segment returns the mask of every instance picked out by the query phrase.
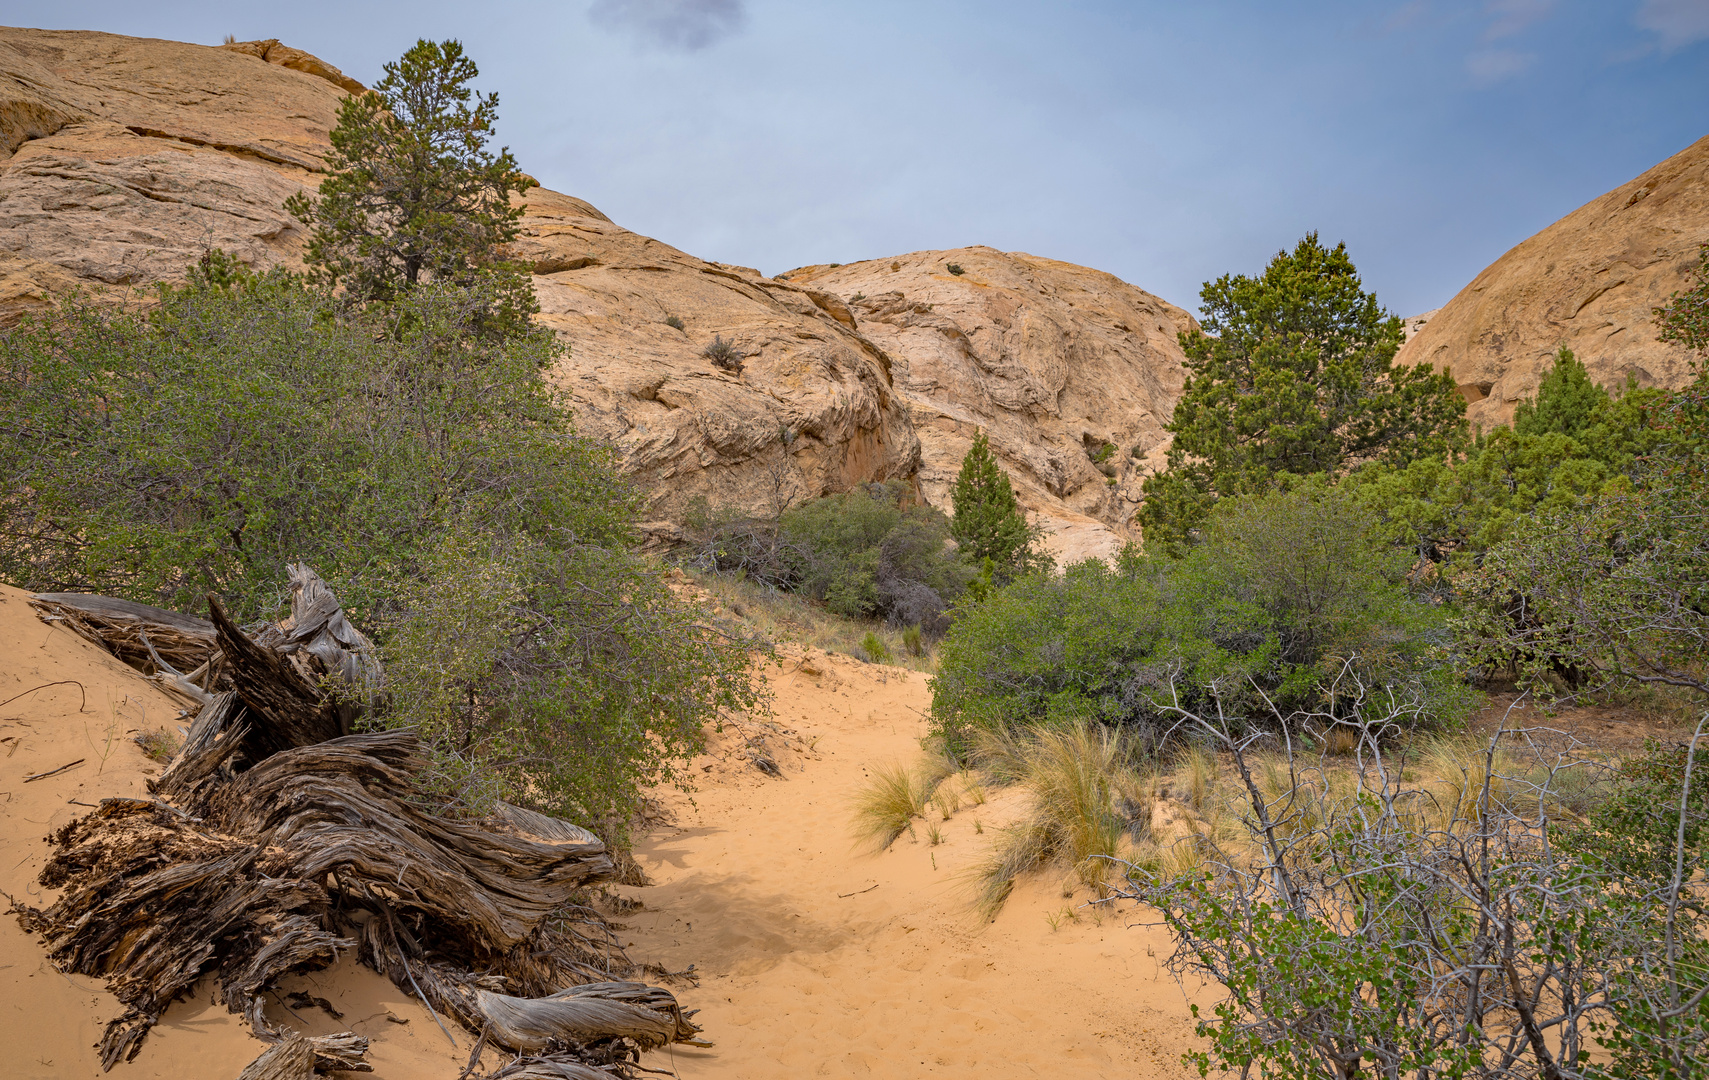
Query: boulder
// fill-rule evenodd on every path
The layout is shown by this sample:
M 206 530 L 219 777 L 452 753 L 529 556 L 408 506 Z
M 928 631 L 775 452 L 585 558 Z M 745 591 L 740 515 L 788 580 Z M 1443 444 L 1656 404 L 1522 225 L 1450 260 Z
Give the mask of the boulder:
M 298 260 L 306 233 L 281 207 L 285 197 L 318 181 L 342 89 L 332 83 L 234 50 L 86 32 L 0 29 L 0 325 L 72 289 L 97 290 L 118 299 L 155 281 L 181 279 L 185 267 L 210 247 L 221 247 L 257 268 Z

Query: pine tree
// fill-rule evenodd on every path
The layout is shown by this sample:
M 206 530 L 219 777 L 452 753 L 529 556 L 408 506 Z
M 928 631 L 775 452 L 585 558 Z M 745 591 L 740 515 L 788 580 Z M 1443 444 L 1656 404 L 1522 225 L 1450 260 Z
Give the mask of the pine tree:
M 1401 466 L 1421 457 L 1441 456 L 1464 439 L 1465 405 L 1448 374 L 1426 366 L 1394 368 L 1393 359 L 1404 338 L 1401 320 L 1385 313 L 1371 293 L 1365 292 L 1344 244 L 1327 250 L 1312 232 L 1290 252 L 1278 252 L 1261 276 L 1226 275 L 1202 289 L 1203 328 L 1180 334 L 1189 378 L 1167 428 L 1174 435 L 1164 471 L 1146 479 L 1140 518 L 1148 543 L 1184 543 L 1219 499 L 1266 490 L 1279 474 L 1335 476 L 1361 461 L 1378 460 Z
M 1520 402 L 1516 408 L 1513 425 L 1515 433 L 1522 436 L 1556 433 L 1575 438 L 1596 423 L 1609 408 L 1611 401 L 1608 391 L 1592 382 L 1584 365 L 1578 361 L 1570 349 L 1563 347 L 1557 353 L 1554 367 L 1544 376 L 1535 399 Z
M 989 559 L 996 575 L 1005 580 L 1039 567 L 1045 559 L 1032 548 L 1040 532 L 1029 524 L 1016 499 L 1011 483 L 991 452 L 986 434 L 981 430 L 965 456 L 952 492 L 953 518 L 949 529 L 964 555 L 977 565 Z
M 288 200 L 285 208 L 313 229 L 305 259 L 314 275 L 344 288 L 347 299 L 357 303 L 393 300 L 404 290 L 428 281 L 474 288 L 486 295 L 489 327 L 505 333 L 523 329 L 537 306 L 525 266 L 504 260 L 501 248 L 515 239 L 522 212 L 509 198 L 533 185 L 506 148 L 495 154 L 486 148 L 497 117 L 497 94 L 475 95 L 467 85 L 479 72 L 455 39 L 441 43 L 420 40 L 386 71 L 371 93 L 348 96 L 341 105 L 327 162 L 332 174 L 319 186 L 318 199 L 302 192 Z

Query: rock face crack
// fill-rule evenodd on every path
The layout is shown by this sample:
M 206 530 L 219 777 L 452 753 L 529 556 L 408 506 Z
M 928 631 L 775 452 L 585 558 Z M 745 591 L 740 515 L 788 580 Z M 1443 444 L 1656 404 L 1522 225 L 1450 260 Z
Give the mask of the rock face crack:
M 228 143 L 184 132 L 176 132 L 138 125 L 125 125 L 128 130 L 140 136 L 173 140 L 196 146 L 202 146 L 230 153 L 249 154 L 271 162 L 299 167 L 311 172 L 326 172 L 324 163 L 301 155 L 292 154 L 286 151 L 270 149 L 253 143 Z

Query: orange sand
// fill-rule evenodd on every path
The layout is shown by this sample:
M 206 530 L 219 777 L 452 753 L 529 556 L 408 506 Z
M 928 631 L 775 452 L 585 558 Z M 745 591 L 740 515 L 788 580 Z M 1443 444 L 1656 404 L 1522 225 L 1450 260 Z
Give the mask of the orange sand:
M 44 838 L 108 796 L 147 797 L 146 779 L 160 770 L 131 740 L 137 731 L 178 727 L 179 706 L 129 667 L 68 631 L 39 622 L 22 591 L 0 586 L 0 702 L 49 681 L 73 680 L 82 684 L 38 690 L 0 707 L 0 890 L 24 904 L 45 908 L 55 897 L 35 883 L 49 850 Z M 107 1021 L 124 1011 L 99 980 L 62 974 L 51 965 L 36 937 L 24 933 L 13 916 L 0 915 L 0 1074 L 11 1080 L 56 1080 L 102 1076 L 96 1045 Z M 377 1078 L 456 1078 L 473 1042 L 460 1033 L 461 1053 L 453 1052 L 422 1006 L 405 998 L 387 980 L 345 958 L 336 970 L 301 978 L 286 990 L 312 985 L 347 1015 L 341 1024 L 318 1012 L 303 1014 L 310 1033 L 349 1029 L 370 1036 Z M 229 1080 L 265 1048 L 240 1018 L 211 1003 L 211 986 L 203 986 L 193 998 L 175 1003 L 149 1035 L 135 1061 L 116 1066 L 110 1076 L 124 1080 Z M 80 759 L 82 766 L 26 784 L 23 778 Z M 410 1023 L 400 1026 L 385 1019 L 387 1010 Z M 273 1020 L 289 1019 L 282 1009 L 270 1008 Z
M 624 919 L 633 958 L 679 970 L 694 963 L 701 983 L 675 989 L 717 1046 L 649 1053 L 644 1065 L 677 1069 L 684 1080 L 818 1076 L 1185 1076 L 1178 1054 L 1192 1039 L 1186 997 L 1160 965 L 1168 944 L 1161 930 L 1123 926 L 1139 916 L 1084 913 L 1053 931 L 1045 917 L 1068 906 L 1054 873 L 1022 883 L 994 924 L 977 920 L 957 875 L 985 852 L 992 828 L 1014 818 L 1021 794 L 996 791 L 984 806 L 965 806 L 944 825 L 941 847 L 905 836 L 887 853 L 873 854 L 852 840 L 850 804 L 869 763 L 916 760 L 929 696 L 923 675 L 815 653 L 771 670 L 779 732 L 750 724 L 783 766 L 785 779 L 767 778 L 731 750 L 741 742 L 730 728 L 717 738 L 696 794 L 662 796 L 677 824 L 644 838 L 636 852 L 655 886 L 618 890 L 646 905 Z M 107 796 L 146 794 L 145 778 L 159 770 L 130 739 L 136 731 L 178 725 L 178 706 L 131 669 L 70 633 L 39 622 L 19 591 L 0 587 L 0 701 L 48 681 L 73 679 L 83 686 L 52 686 L 0 708 L 0 890 L 37 907 L 52 902 L 35 883 L 48 850 L 43 838 Z M 95 1045 L 107 1020 L 123 1011 L 97 980 L 63 975 L 47 963 L 40 942 L 0 917 L 0 1037 L 6 1077 L 39 1079 L 101 1076 Z M 423 1007 L 347 956 L 335 968 L 291 981 L 344 1011 L 341 1023 L 317 1011 L 269 1014 L 313 1033 L 351 1029 L 371 1037 L 376 1080 L 456 1077 L 465 1063 L 472 1038 L 456 1027 L 453 1051 Z M 135 1060 L 110 1074 L 123 1080 L 222 1079 L 236 1075 L 264 1046 L 203 989 L 170 1008 Z M 26 785 L 22 778 L 82 757 L 82 766 Z
M 1193 1039 L 1187 997 L 1161 964 L 1170 947 L 1163 930 L 1135 924 L 1144 914 L 1081 911 L 1054 931 L 1046 917 L 1086 903 L 1085 891 L 1065 900 L 1060 870 L 1022 881 L 996 921 L 986 925 L 971 910 L 965 870 L 988 851 L 993 827 L 1015 819 L 1023 793 L 993 790 L 983 806 L 964 805 L 942 826 L 943 844 L 929 845 L 924 822 L 881 855 L 855 843 L 850 809 L 868 763 L 917 762 L 930 698 L 924 675 L 814 652 L 803 671 L 798 653 L 774 674 L 776 732 L 766 736 L 786 778 L 767 778 L 734 752 L 741 742 L 727 731 L 693 799 L 666 795 L 677 825 L 642 840 L 635 853 L 655 885 L 620 890 L 647 907 L 623 918 L 632 958 L 678 970 L 696 964 L 700 987 L 676 989 L 716 1045 L 707 1051 L 676 1047 L 670 1060 L 684 1080 L 821 1076 L 1186 1077 L 1179 1055 Z M 667 1068 L 661 1053 L 646 1063 Z

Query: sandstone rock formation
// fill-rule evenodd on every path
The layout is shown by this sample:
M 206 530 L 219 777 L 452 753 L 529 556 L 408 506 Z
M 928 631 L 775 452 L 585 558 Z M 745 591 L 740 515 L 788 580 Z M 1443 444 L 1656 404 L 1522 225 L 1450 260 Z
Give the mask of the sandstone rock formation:
M 1430 363 L 1450 370 L 1468 401 L 1471 421 L 1486 428 L 1510 421 L 1516 403 L 1534 394 L 1558 347 L 1570 347 L 1599 383 L 1618 388 L 1631 374 L 1640 385 L 1678 387 L 1690 380 L 1689 353 L 1681 346 L 1658 343 L 1651 311 L 1687 284 L 1701 244 L 1709 243 L 1709 137 L 1704 138 L 1628 183 L 1583 206 L 1506 253 L 1433 314 L 1397 357 L 1402 363 Z
M 914 475 L 921 453 L 907 407 L 893 386 L 892 359 L 858 332 L 846 306 L 829 294 L 761 276 L 756 270 L 700 261 L 665 244 L 622 229 L 583 201 L 535 188 L 529 192 L 519 253 L 533 262 L 542 320 L 571 345 L 557 375 L 574 400 L 583 432 L 609 439 L 648 500 L 654 531 L 668 535 L 696 505 L 770 517 L 791 503 L 872 481 Z M 725 370 L 704 354 L 720 338 L 739 354 L 740 371 Z
M 919 451 L 905 407 L 892 392 L 886 355 L 858 334 L 845 306 L 828 296 L 761 277 L 756 270 L 707 263 L 619 227 L 582 201 L 537 188 L 529 193 L 521 253 L 534 262 L 544 321 L 562 333 L 572 350 L 556 374 L 571 392 L 587 432 L 608 438 L 650 502 L 651 517 L 678 520 L 695 500 L 767 514 L 780 502 L 915 472 Z M 220 247 L 256 267 L 299 264 L 306 233 L 281 207 L 287 196 L 319 182 L 340 98 L 361 86 L 313 56 L 268 40 L 216 48 L 95 33 L 0 29 L 0 324 L 79 287 L 119 298 L 154 281 L 181 279 L 186 266 L 210 247 Z M 701 354 L 717 335 L 744 354 L 740 374 L 722 370 Z
M 329 78 L 314 77 L 241 51 L 85 32 L 0 29 L 0 322 L 76 287 L 132 287 L 181 276 L 185 266 L 210 246 L 225 248 L 251 264 L 266 265 L 296 258 L 303 231 L 282 209 L 283 198 L 317 180 L 342 89 Z
M 860 332 L 890 354 L 897 391 L 907 402 L 923 448 L 919 484 L 930 503 L 948 508 L 950 489 L 968 445 L 981 427 L 1013 479 L 1022 501 L 1051 532 L 1047 544 L 1063 560 L 1110 554 L 1129 538 L 1144 475 L 1159 466 L 1169 438 L 1163 429 L 1185 382 L 1177 333 L 1196 324 L 1188 313 L 1109 274 L 1036 256 L 974 247 L 945 251 L 930 251 L 839 266 L 806 267 L 780 277 L 844 297 Z

